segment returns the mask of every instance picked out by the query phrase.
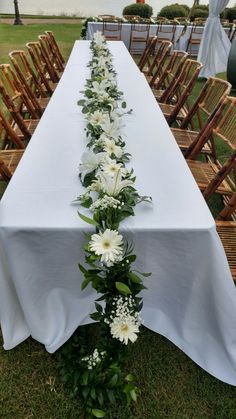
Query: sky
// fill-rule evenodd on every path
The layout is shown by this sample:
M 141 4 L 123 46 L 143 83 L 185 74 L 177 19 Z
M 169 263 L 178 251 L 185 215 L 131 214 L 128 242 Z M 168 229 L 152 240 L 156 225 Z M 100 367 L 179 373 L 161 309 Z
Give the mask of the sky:
M 36 14 L 58 14 L 56 15 L 65 14 L 70 15 L 75 14 L 79 16 L 95 16 L 99 14 L 113 14 L 121 17 L 123 8 L 127 5 L 134 2 L 134 0 L 57 0 L 18 0 L 20 11 L 21 13 Z M 193 0 L 175 0 L 171 1 L 165 0 L 146 0 L 146 2 L 152 6 L 155 14 L 164 6 L 173 3 L 177 2 L 180 4 L 188 4 L 190 7 L 193 3 Z M 0 0 L 0 13 L 13 13 L 13 0 Z M 236 2 L 236 0 L 230 0 L 227 7 L 233 6 Z M 200 0 L 200 4 L 208 4 L 208 0 Z

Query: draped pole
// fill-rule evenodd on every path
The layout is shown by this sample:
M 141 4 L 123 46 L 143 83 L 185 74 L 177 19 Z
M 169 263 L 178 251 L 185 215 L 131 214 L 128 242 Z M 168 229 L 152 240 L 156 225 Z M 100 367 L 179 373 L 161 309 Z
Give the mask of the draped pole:
M 21 20 L 18 4 L 18 0 L 13 0 L 14 3 L 15 17 L 14 25 L 23 25 L 23 22 Z

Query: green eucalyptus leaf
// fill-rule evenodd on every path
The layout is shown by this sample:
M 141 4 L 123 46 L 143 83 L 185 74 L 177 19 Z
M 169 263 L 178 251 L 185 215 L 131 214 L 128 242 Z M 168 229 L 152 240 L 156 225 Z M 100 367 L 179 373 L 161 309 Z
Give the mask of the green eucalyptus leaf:
M 81 286 L 81 290 L 84 290 L 87 286 L 91 280 L 91 277 L 86 277 L 82 283 Z
M 110 381 L 110 385 L 113 387 L 117 384 L 118 378 L 118 374 L 114 374 L 111 379 Z
M 129 287 L 125 284 L 121 282 L 116 282 L 115 284 L 118 291 L 125 295 L 130 294 L 131 294 L 131 291 Z
M 95 306 L 98 313 L 102 314 L 103 310 L 102 306 L 99 304 L 95 302 Z
M 89 372 L 87 371 L 85 371 L 82 376 L 82 384 L 86 386 L 87 386 L 88 382 Z
M 93 400 L 96 400 L 96 392 L 94 388 L 92 388 L 90 392 L 91 396 Z
M 87 223 L 93 225 L 97 226 L 98 225 L 97 222 L 90 218 L 85 216 L 86 215 L 81 214 L 78 210 L 78 214 L 81 219 Z
M 132 374 L 128 374 L 125 378 L 126 381 L 131 382 L 134 380 L 134 376 Z
M 105 417 L 106 413 L 103 411 L 99 409 L 92 409 L 92 412 L 91 413 L 97 418 L 101 418 Z
M 86 274 L 87 272 L 87 270 L 79 263 L 78 265 L 80 270 L 83 274 Z
M 107 391 L 106 389 L 109 400 L 112 404 L 115 403 L 115 399 L 113 390 L 107 389 Z
M 132 282 L 140 284 L 142 281 L 137 275 L 132 272 L 130 272 L 129 271 L 128 276 L 131 280 Z
M 121 105 L 123 109 L 127 107 L 125 106 L 127 106 L 125 101 L 123 101 Z
M 130 395 L 132 399 L 132 400 L 136 402 L 137 400 L 137 395 L 135 391 L 135 389 L 134 389 L 130 391 Z

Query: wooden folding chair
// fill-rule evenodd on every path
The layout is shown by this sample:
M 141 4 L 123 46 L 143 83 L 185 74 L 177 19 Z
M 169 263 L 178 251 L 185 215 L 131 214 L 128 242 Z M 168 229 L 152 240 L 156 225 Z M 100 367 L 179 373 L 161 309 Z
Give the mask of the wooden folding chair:
M 163 100 L 164 103 L 158 103 L 165 116 L 170 126 L 175 120 L 182 121 L 185 117 L 190 109 L 190 105 L 188 101 L 190 95 L 195 85 L 198 76 L 202 67 L 201 63 L 195 60 L 187 59 L 184 63 L 181 70 L 174 83 L 169 94 L 168 95 L 165 91 L 159 101 Z
M 50 98 L 46 97 L 45 89 L 43 89 L 41 85 L 33 71 L 25 55 L 24 51 L 13 51 L 8 53 L 16 73 L 29 98 L 38 114 L 39 118 L 42 114 L 46 107 L 49 102 Z M 40 97 L 42 93 L 43 97 Z
M 217 231 L 219 235 L 223 245 L 229 265 L 233 279 L 236 283 L 236 193 L 235 191 L 230 200 L 228 201 L 223 209 L 218 216 L 216 223 Z
M 58 82 L 60 78 L 64 71 L 64 67 L 61 67 L 61 63 L 54 51 L 54 50 L 51 46 L 49 38 L 46 34 L 43 34 L 38 36 L 39 41 L 42 51 L 43 55 L 47 58 L 47 62 L 50 64 L 50 69 L 54 74 L 54 82 Z
M 45 33 L 48 37 L 50 45 L 54 52 L 54 53 L 57 57 L 57 59 L 60 64 L 61 70 L 59 71 L 63 71 L 64 69 L 65 61 L 63 57 L 57 42 L 52 31 L 45 31 Z
M 212 77 L 207 80 L 195 102 L 181 123 L 180 128 L 173 128 L 171 129 L 177 143 L 187 158 L 190 156 L 193 149 L 201 138 L 203 138 L 204 133 L 216 111 L 230 92 L 231 86 L 227 81 L 213 77 Z M 208 141 L 203 146 L 200 151 L 206 155 L 211 155 L 216 160 L 215 154 L 216 155 L 214 142 Z M 176 117 L 180 120 L 180 114 Z
M 131 23 L 131 27 L 129 48 L 129 50 L 131 54 L 138 54 L 142 53 L 146 46 L 149 36 L 150 24 Z
M 7 118 L 6 112 L 4 113 L 0 108 L 0 130 L 2 146 L 3 149 L 10 148 L 15 147 L 13 148 L 23 149 L 25 148 L 24 137 L 21 130 L 20 130 L 18 126 L 12 119 L 10 115 Z M 21 123 L 25 123 L 24 121 Z
M 130 23 L 139 22 L 141 19 L 142 18 L 138 15 L 123 15 L 123 18 Z
M 188 56 L 188 54 L 184 51 L 173 51 L 170 56 L 168 61 L 166 65 L 162 67 L 162 71 L 160 74 L 156 75 L 149 79 L 149 84 L 152 88 L 155 95 L 157 99 L 161 97 L 168 87 L 170 91 L 176 80 L 184 63 Z
M 0 181 L 9 181 L 11 178 L 22 156 L 23 156 L 24 150 L 0 150 Z
M 192 25 L 190 36 L 187 44 L 187 48 L 186 51 L 191 55 L 197 55 L 200 43 L 201 43 L 202 36 L 204 29 L 204 24 L 206 23 L 201 20 L 201 22 L 195 19 L 194 23 Z
M 147 42 L 146 47 L 143 52 L 143 54 L 142 54 L 138 64 L 139 69 L 144 72 L 144 73 L 148 71 L 147 69 L 151 67 L 153 56 L 154 58 L 156 44 L 157 42 L 157 38 L 156 36 L 154 37 L 150 37 Z
M 60 71 L 60 65 L 57 61 L 57 59 L 53 51 L 50 46 L 49 41 L 47 36 L 43 34 L 38 36 L 40 46 L 41 50 L 41 56 L 44 60 L 47 66 L 50 77 L 53 82 L 58 82 L 64 70 Z
M 47 63 L 45 60 L 41 50 L 39 42 L 31 42 L 26 44 L 29 53 L 35 68 L 38 74 L 39 78 L 41 82 L 45 87 L 46 91 L 50 95 L 52 95 L 58 84 L 53 81 L 49 72 Z
M 165 41 L 166 40 L 156 43 L 157 47 L 155 50 L 153 59 L 151 64 L 149 68 L 143 69 L 143 71 L 149 83 L 154 79 L 158 78 L 160 74 L 162 74 L 165 63 L 173 45 L 170 41 Z
M 20 129 L 26 140 L 29 140 L 36 127 L 38 123 L 37 114 L 34 108 L 23 87 L 19 82 L 16 77 L 16 76 L 8 64 L 2 64 L 0 67 L 0 93 L 3 101 L 6 107 L 11 115 L 13 120 L 17 125 Z M 27 113 L 32 119 L 24 118 Z
M 111 20 L 107 19 L 103 19 L 103 28 L 102 32 L 106 40 L 111 41 L 120 41 L 121 39 L 122 26 L 121 22 L 111 22 Z
M 164 41 L 162 40 L 170 41 L 173 43 L 174 43 L 176 28 L 177 23 L 174 20 L 170 25 L 169 20 L 167 24 L 165 22 L 161 23 L 158 24 L 156 34 L 158 38 L 158 41 Z
M 220 194 L 228 199 L 236 190 L 236 138 L 235 134 L 236 130 L 236 98 L 228 96 L 218 108 L 208 125 L 207 125 L 203 134 L 190 154 L 187 160 L 189 167 L 198 184 L 199 188 L 203 191 L 203 196 L 207 199 L 214 193 Z M 207 162 L 195 160 L 201 151 L 203 146 L 210 141 L 213 142 L 219 141 L 224 145 L 225 149 L 223 155 L 218 151 L 217 155 L 213 161 L 212 158 L 208 158 Z

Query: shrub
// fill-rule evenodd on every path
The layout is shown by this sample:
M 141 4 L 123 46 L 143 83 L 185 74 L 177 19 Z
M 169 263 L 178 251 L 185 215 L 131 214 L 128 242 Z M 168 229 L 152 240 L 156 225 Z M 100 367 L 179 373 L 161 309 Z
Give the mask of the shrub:
M 153 12 L 153 10 L 151 6 L 147 4 L 136 3 L 126 6 L 123 10 L 123 15 L 137 15 L 143 18 L 149 18 L 152 16 Z
M 184 4 L 182 4 L 181 7 L 185 8 L 188 14 L 189 14 L 190 10 L 190 7 L 188 5 Z
M 168 19 L 173 19 L 176 17 L 186 17 L 188 16 L 188 12 L 186 8 L 184 6 L 176 4 L 171 5 L 167 6 L 166 6 L 162 8 L 158 16 L 165 17 Z
M 201 8 L 195 8 L 191 16 L 193 18 L 207 18 L 209 13 L 208 9 L 206 10 L 205 8 L 205 10 Z
M 234 21 L 232 20 L 236 19 L 236 7 L 234 7 L 226 9 L 225 14 L 225 18 L 228 19 L 230 20 L 228 21 Z

